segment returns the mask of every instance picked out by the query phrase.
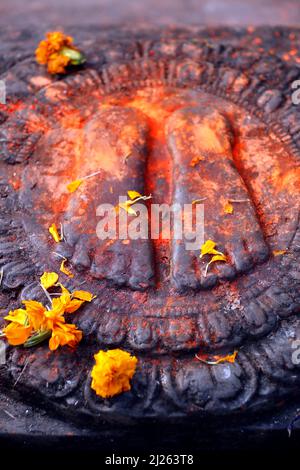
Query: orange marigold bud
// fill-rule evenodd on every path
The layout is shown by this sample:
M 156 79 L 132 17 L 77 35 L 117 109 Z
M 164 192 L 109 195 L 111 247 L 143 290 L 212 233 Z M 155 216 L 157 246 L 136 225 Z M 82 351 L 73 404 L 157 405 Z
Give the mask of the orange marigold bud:
M 83 55 L 73 44 L 73 38 L 65 35 L 61 32 L 48 32 L 46 35 L 46 39 L 42 40 L 35 52 L 37 62 L 41 64 L 47 64 L 47 69 L 50 74 L 61 74 L 66 72 L 66 68 L 69 64 L 74 65 L 82 64 L 85 60 Z

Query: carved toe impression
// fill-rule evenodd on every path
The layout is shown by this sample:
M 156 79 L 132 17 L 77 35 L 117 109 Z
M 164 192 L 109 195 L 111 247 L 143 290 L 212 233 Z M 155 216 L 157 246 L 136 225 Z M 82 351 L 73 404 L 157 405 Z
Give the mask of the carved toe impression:
M 268 255 L 268 248 L 264 240 L 263 236 L 249 192 L 238 170 L 233 156 L 234 136 L 229 120 L 219 112 L 209 108 L 201 107 L 191 107 L 176 111 L 170 118 L 167 124 L 167 137 L 169 149 L 173 159 L 173 203 L 190 204 L 195 200 L 204 198 L 205 240 L 212 239 L 217 243 L 219 249 L 228 256 L 229 263 L 218 263 L 212 268 L 213 274 L 206 275 L 205 270 L 207 261 L 199 259 L 199 250 L 192 251 L 186 250 L 185 243 L 174 240 L 172 246 L 172 272 L 175 283 L 179 288 L 189 287 L 194 288 L 215 284 L 219 278 L 231 279 L 238 272 L 244 272 L 250 269 L 254 264 L 265 260 Z M 230 214 L 225 213 L 225 206 L 229 201 L 234 205 L 234 212 Z
M 101 110 L 84 126 L 84 146 L 81 171 L 85 174 L 99 171 L 99 174 L 89 180 L 89 184 L 83 185 L 77 197 L 71 199 L 69 209 L 67 213 L 67 226 L 66 231 L 73 240 L 74 246 L 72 261 L 77 268 L 83 268 L 90 267 L 92 275 L 99 279 L 108 279 L 121 286 L 127 285 L 135 289 L 143 289 L 152 284 L 154 275 L 151 240 L 131 240 L 127 239 L 101 240 L 97 237 L 95 230 L 98 221 L 96 217 L 97 207 L 101 204 L 110 204 L 116 208 L 119 201 L 119 196 L 127 196 L 127 190 L 134 190 L 145 195 L 145 167 L 148 149 L 147 143 L 149 130 L 146 117 L 139 111 L 129 108 L 114 107 L 110 106 Z M 118 228 L 118 219 L 116 226 Z

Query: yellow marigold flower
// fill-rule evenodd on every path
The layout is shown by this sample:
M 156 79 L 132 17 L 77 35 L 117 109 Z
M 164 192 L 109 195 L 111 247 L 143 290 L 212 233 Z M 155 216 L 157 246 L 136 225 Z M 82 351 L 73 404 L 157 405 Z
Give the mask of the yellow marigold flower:
M 11 322 L 4 328 L 3 333 L 4 333 L 9 344 L 13 346 L 16 346 L 24 344 L 31 334 L 33 328 L 29 325 L 23 325 L 19 323 L 15 322 Z
M 83 55 L 73 44 L 73 38 L 65 35 L 61 32 L 58 31 L 54 32 L 48 32 L 46 35 L 46 39 L 41 41 L 36 51 L 36 59 L 39 64 L 47 64 L 48 72 L 51 74 L 62 73 L 66 73 L 66 68 L 69 64 L 74 65 L 82 64 L 85 60 Z
M 42 276 L 40 278 L 40 282 L 41 284 L 46 290 L 54 286 L 57 282 L 59 277 L 57 273 L 53 272 L 44 272 Z
M 72 324 L 67 324 L 63 322 L 58 322 L 53 326 L 52 335 L 49 341 L 49 347 L 51 351 L 56 350 L 59 346 L 63 346 L 67 345 L 71 347 L 75 347 L 82 338 L 82 332 L 77 329 L 76 325 Z
M 92 380 L 91 387 L 97 394 L 103 398 L 111 397 L 131 389 L 130 381 L 135 373 L 136 367 L 138 361 L 135 356 L 131 356 L 128 352 L 118 349 L 106 351 L 100 351 L 94 356 L 96 363 L 92 370 L 91 374 Z

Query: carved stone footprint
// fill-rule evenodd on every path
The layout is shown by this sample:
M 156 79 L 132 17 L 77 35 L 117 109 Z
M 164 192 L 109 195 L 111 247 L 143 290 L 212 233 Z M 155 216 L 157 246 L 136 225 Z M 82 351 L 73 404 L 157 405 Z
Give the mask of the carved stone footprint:
M 204 198 L 204 219 L 205 240 L 212 239 L 217 243 L 217 248 L 228 256 L 229 263 L 218 263 L 212 267 L 207 277 L 205 274 L 206 260 L 199 260 L 199 249 L 192 251 L 186 250 L 184 241 L 173 241 L 172 252 L 172 272 L 175 283 L 180 289 L 185 287 L 196 288 L 214 285 L 219 278 L 231 279 L 238 273 L 246 272 L 256 263 L 264 261 L 268 255 L 268 248 L 266 244 L 247 188 L 236 167 L 233 155 L 233 146 L 234 136 L 228 119 L 217 111 L 210 108 L 200 107 L 191 107 L 178 110 L 169 118 L 166 131 L 169 149 L 173 159 L 173 203 L 186 204 L 191 204 L 193 200 Z M 232 214 L 227 214 L 224 209 L 226 202 L 231 200 L 243 202 L 234 203 L 234 210 Z
M 119 196 L 127 196 L 127 190 L 134 190 L 145 195 L 145 180 L 144 176 L 147 153 L 148 126 L 146 117 L 139 111 L 129 108 L 109 106 L 98 112 L 85 126 L 83 132 L 83 148 L 82 163 L 78 171 L 85 175 L 95 172 L 101 172 L 84 182 L 76 193 L 76 197 L 71 198 L 65 218 L 65 234 L 68 242 L 73 248 L 71 260 L 77 269 L 89 268 L 93 276 L 100 279 L 109 279 L 119 286 L 127 285 L 135 289 L 143 289 L 153 284 L 154 273 L 151 240 L 147 239 L 143 240 L 100 240 L 96 234 L 96 228 L 99 220 L 96 216 L 97 207 L 101 204 L 110 204 L 115 207 L 119 201 Z

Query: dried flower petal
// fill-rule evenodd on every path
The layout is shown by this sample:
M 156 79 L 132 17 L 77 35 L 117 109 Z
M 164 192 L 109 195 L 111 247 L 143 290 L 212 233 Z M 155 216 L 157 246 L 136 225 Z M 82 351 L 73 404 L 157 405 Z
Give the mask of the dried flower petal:
M 286 254 L 287 250 L 273 250 L 273 254 L 275 257 L 278 256 Z
M 128 352 L 118 349 L 106 351 L 99 351 L 95 356 L 96 363 L 92 370 L 91 376 L 92 380 L 91 388 L 95 390 L 96 394 L 104 398 L 108 398 L 126 391 L 130 390 L 131 387 L 130 382 L 135 372 L 137 363 L 137 359 L 135 356 L 131 356 Z
M 75 291 L 72 293 L 72 297 L 83 301 L 91 302 L 96 296 L 87 291 L 81 290 L 77 290 L 79 291 Z
M 46 290 L 54 286 L 57 282 L 59 277 L 57 273 L 53 272 L 44 272 L 42 276 L 40 278 L 40 282 L 41 284 Z
M 69 64 L 76 65 L 82 64 L 85 60 L 83 55 L 73 44 L 73 38 L 65 35 L 61 32 L 54 31 L 56 32 L 48 32 L 46 35 L 46 39 L 42 40 L 36 50 L 36 59 L 38 63 L 47 65 L 49 74 L 66 73 L 66 68 Z
M 139 192 L 131 190 L 130 189 L 127 193 L 130 199 L 133 200 L 137 199 L 138 198 L 143 197 Z
M 222 357 L 217 356 L 216 355 L 215 360 L 208 360 L 196 354 L 195 356 L 199 361 L 204 363 L 208 365 L 215 365 L 226 362 L 233 363 L 234 363 L 238 354 L 238 352 L 236 349 L 233 353 Z
M 119 205 L 115 208 L 117 213 L 118 213 L 118 208 L 121 208 L 131 215 L 133 215 L 137 216 L 137 213 L 131 206 L 141 200 L 147 200 L 152 198 L 152 195 L 146 196 L 144 196 L 139 193 L 135 191 L 129 191 L 127 192 L 129 197 L 132 199 L 124 202 L 117 204 Z
M 206 200 L 208 198 L 204 197 L 202 198 L 196 199 L 192 201 L 192 204 L 197 204 L 202 202 Z
M 208 275 L 207 274 L 208 269 L 211 264 L 215 262 L 220 261 L 226 262 L 227 260 L 226 256 L 223 254 L 214 255 L 211 260 L 207 263 L 205 270 L 204 276 Z
M 60 271 L 62 272 L 69 277 L 72 278 L 74 277 L 74 275 L 65 265 L 65 264 L 67 261 L 67 259 L 63 259 L 60 266 Z
M 118 207 L 124 209 L 128 214 L 137 216 L 137 212 L 131 207 L 132 203 L 132 201 L 127 201 L 123 203 L 119 203 Z
M 49 231 L 53 238 L 56 243 L 59 243 L 62 239 L 63 238 L 59 235 L 57 227 L 55 223 L 54 223 L 49 227 Z
M 79 309 L 84 302 L 83 300 L 76 299 L 72 299 L 65 307 L 65 313 L 73 313 Z
M 234 212 L 234 208 L 232 204 L 229 202 L 227 202 L 224 206 L 224 212 L 227 214 L 232 214 Z
M 83 182 L 85 180 L 81 179 L 78 179 L 73 181 L 67 185 L 67 190 L 71 193 L 75 192 Z
M 223 253 L 216 250 L 215 251 L 216 244 L 215 242 L 211 240 L 207 240 L 201 247 L 201 251 L 200 258 L 207 254 L 212 255 L 223 255 Z

